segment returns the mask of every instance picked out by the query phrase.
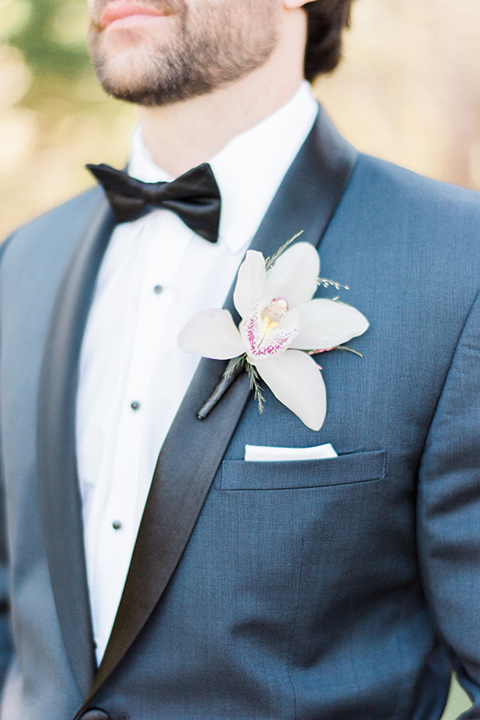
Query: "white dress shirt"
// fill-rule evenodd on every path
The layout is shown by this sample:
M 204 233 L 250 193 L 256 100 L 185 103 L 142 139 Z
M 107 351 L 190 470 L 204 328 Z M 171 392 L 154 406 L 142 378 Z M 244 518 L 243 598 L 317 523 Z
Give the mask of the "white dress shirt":
M 160 449 L 200 359 L 178 350 L 176 338 L 180 329 L 195 314 L 207 308 L 222 306 L 239 264 L 287 170 L 314 123 L 317 107 L 307 83 L 303 83 L 294 97 L 271 116 L 233 140 L 210 160 L 222 197 L 219 243 L 211 244 L 194 233 L 172 212 L 161 208 L 136 221 L 120 224 L 114 231 L 100 269 L 81 350 L 76 417 L 77 463 L 82 500 L 87 571 L 98 663 L 103 656 L 119 604 L 157 458 Z M 133 133 L 129 174 L 148 182 L 173 179 L 155 165 L 143 143 L 139 127 Z M 289 238 L 278 237 L 279 246 Z

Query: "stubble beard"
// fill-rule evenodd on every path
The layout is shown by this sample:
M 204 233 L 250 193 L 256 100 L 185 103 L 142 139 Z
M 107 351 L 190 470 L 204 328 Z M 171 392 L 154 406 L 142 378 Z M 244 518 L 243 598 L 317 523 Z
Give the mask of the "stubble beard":
M 198 1 L 193 10 L 187 5 L 187 0 L 150 0 L 150 5 L 168 14 L 169 31 L 161 39 L 142 35 L 142 31 L 136 28 L 122 31 L 122 37 L 113 38 L 113 42 L 107 37 L 94 16 L 91 21 L 89 32 L 89 49 L 99 81 L 106 92 L 118 99 L 144 106 L 162 106 L 206 94 L 235 82 L 264 64 L 275 48 L 278 40 L 279 24 L 276 20 L 274 0 L 243 0 L 239 10 L 239 0 L 226 0 L 221 4 L 207 0 Z M 99 0 L 94 15 L 98 16 L 108 0 Z M 245 13 L 246 7 L 255 5 L 255 12 Z M 246 16 L 254 19 L 252 23 L 245 21 Z

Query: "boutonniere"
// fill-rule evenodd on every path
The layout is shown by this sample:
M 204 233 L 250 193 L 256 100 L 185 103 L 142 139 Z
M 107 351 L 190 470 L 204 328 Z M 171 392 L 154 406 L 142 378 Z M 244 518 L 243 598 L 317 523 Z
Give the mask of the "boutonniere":
M 305 242 L 292 243 L 298 234 L 284 245 L 271 257 L 265 260 L 261 252 L 249 250 L 239 269 L 234 294 L 234 305 L 242 319 L 237 329 L 229 310 L 213 309 L 202 312 L 190 320 L 181 331 L 178 338 L 179 347 L 187 352 L 218 360 L 230 360 L 220 384 L 199 413 L 201 419 L 207 415 L 237 375 L 246 369 L 261 412 L 264 402 L 260 379 L 267 385 L 280 402 L 292 411 L 312 430 L 320 430 L 326 414 L 326 391 L 320 367 L 314 359 L 313 355 L 335 349 L 350 349 L 343 345 L 349 340 L 366 332 L 369 324 L 363 314 L 353 307 L 335 299 L 312 299 L 319 285 L 332 285 L 339 289 L 338 284 L 319 278 L 320 258 L 314 246 Z

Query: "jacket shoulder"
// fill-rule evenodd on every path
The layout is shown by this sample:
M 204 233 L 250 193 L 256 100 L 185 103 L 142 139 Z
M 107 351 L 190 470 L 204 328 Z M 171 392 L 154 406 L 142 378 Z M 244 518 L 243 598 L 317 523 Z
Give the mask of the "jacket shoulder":
M 335 258 L 339 253 L 353 265 L 363 268 L 362 272 L 379 282 L 380 277 L 386 281 L 385 292 L 391 292 L 392 283 L 403 288 L 403 296 L 429 296 L 429 301 L 438 303 L 440 296 L 457 308 L 469 308 L 480 289 L 480 193 L 427 178 L 388 162 L 360 154 L 342 201 L 323 241 L 323 259 Z
M 355 188 L 363 187 L 365 192 L 368 192 L 371 203 L 389 204 L 393 212 L 399 207 L 403 209 L 408 205 L 413 213 L 420 210 L 423 214 L 434 213 L 443 217 L 447 214 L 461 215 L 470 213 L 478 219 L 480 212 L 480 196 L 479 192 L 429 178 L 387 161 L 360 153 L 352 179 L 352 183 Z
M 349 231 L 359 234 L 377 244 L 386 244 L 392 249 L 394 244 L 401 252 L 415 255 L 419 253 L 431 257 L 436 256 L 445 263 L 451 263 L 456 267 L 468 267 L 469 272 L 475 270 L 475 275 L 480 274 L 480 193 L 422 176 L 392 163 L 360 154 L 341 206 L 341 216 Z
M 0 260 L 3 264 L 7 262 L 7 258 L 14 264 L 23 262 L 23 258 L 45 253 L 54 256 L 57 252 L 61 255 L 70 250 L 82 229 L 86 224 L 98 205 L 105 202 L 105 197 L 101 188 L 95 187 L 46 212 L 13 232 L 0 246 Z
M 32 235 L 40 238 L 44 233 L 58 232 L 70 227 L 74 224 L 80 224 L 88 219 L 89 215 L 104 196 L 101 188 L 95 187 L 51 209 L 14 231 L 6 242 L 12 238 Z

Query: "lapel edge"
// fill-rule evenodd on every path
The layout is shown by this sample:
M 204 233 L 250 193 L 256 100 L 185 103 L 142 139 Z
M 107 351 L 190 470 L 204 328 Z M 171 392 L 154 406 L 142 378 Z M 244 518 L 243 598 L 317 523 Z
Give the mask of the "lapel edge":
M 37 459 L 39 500 L 44 539 L 50 578 L 62 637 L 69 662 L 82 694 L 88 693 L 94 673 L 93 636 L 87 583 L 80 493 L 76 467 L 75 438 L 75 403 L 79 352 L 85 323 L 99 265 L 111 233 L 112 219 L 103 197 L 95 206 L 88 221 L 90 229 L 86 231 L 83 223 L 58 289 L 50 317 L 40 375 L 37 422 Z

